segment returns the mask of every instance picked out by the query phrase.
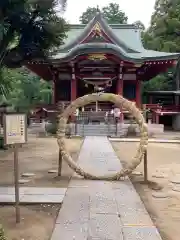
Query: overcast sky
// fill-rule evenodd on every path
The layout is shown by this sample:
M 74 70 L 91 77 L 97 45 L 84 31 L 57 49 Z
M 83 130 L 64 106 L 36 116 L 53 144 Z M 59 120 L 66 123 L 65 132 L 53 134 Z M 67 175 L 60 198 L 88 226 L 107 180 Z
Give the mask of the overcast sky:
M 150 22 L 151 15 L 153 11 L 155 2 L 155 0 L 68 0 L 67 3 L 68 1 L 67 9 L 65 13 L 65 17 L 69 22 L 70 23 L 78 23 L 80 15 L 86 10 L 88 6 L 93 7 L 99 5 L 100 8 L 110 3 L 110 2 L 117 3 L 119 4 L 121 9 L 125 12 L 128 17 L 128 23 L 132 23 L 138 20 L 142 21 L 146 27 L 148 27 Z

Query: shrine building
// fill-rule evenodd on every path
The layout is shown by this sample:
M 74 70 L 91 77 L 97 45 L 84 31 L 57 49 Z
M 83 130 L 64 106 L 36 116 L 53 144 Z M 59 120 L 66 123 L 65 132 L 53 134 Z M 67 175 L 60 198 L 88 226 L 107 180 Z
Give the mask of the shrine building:
M 54 55 L 46 62 L 39 59 L 26 63 L 26 66 L 32 71 L 47 81 L 53 81 L 53 87 L 54 95 L 53 99 L 55 104 L 60 101 L 68 103 L 85 94 L 101 91 L 119 94 L 128 99 L 135 102 L 140 109 L 142 104 L 141 95 L 141 85 L 143 81 L 148 81 L 157 75 L 166 71 L 173 66 L 177 64 L 177 60 L 180 54 L 154 51 L 145 49 L 141 39 L 141 30 L 134 25 L 126 24 L 109 24 L 105 21 L 100 12 L 86 25 L 80 24 L 70 25 L 70 29 L 67 34 L 67 37 L 64 41 L 64 45 L 60 46 L 58 52 Z M 107 102 L 106 108 L 111 106 Z M 103 104 L 101 108 L 103 109 Z

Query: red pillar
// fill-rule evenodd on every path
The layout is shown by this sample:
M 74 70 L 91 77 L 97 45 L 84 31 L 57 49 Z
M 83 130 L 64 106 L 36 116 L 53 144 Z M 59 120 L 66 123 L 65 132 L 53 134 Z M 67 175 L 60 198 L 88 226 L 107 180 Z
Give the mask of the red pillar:
M 155 118 L 155 123 L 158 124 L 159 124 L 159 115 L 160 114 L 156 113 Z
M 74 101 L 77 97 L 77 83 L 75 75 L 75 72 L 74 63 L 72 63 L 72 73 L 71 88 L 71 101 Z
M 75 71 L 74 64 L 72 64 L 72 73 L 71 88 L 71 102 L 75 100 L 76 100 L 77 96 L 77 83 L 75 75 Z M 71 115 L 71 120 L 72 122 L 76 121 L 76 119 L 75 115 Z
M 119 95 L 123 96 L 123 79 L 122 66 L 120 66 L 119 76 L 117 80 L 117 85 L 116 94 Z M 124 116 L 122 108 L 119 110 L 121 110 L 120 121 L 121 122 L 123 122 L 124 118 Z
M 141 83 L 138 79 L 136 82 L 136 104 L 139 109 L 141 106 Z
M 75 78 L 72 78 L 71 83 L 71 101 L 74 101 L 77 97 L 77 84 L 75 83 L 77 83 Z
M 153 104 L 153 96 L 150 95 L 149 98 L 149 104 Z
M 123 68 L 121 67 L 123 67 L 123 63 L 120 63 L 119 74 L 117 81 L 117 85 L 116 94 L 123 95 L 123 71 L 122 73 Z
M 123 95 L 123 79 L 119 78 L 117 80 L 117 85 L 116 94 L 121 95 Z
M 52 89 L 52 104 L 57 104 L 59 100 L 58 97 L 57 92 L 57 88 L 58 76 L 58 72 L 54 72 L 53 74 Z
M 52 85 L 52 104 L 56 104 L 57 103 L 56 92 L 56 82 L 57 81 L 53 80 Z

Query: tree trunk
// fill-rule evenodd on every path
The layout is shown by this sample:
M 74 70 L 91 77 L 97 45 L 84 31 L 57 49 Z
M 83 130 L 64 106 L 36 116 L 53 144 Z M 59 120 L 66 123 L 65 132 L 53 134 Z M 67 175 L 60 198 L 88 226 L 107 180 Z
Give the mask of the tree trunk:
M 4 35 L 2 40 L 0 44 L 0 69 L 3 65 L 3 62 L 7 52 L 7 48 L 9 44 L 13 37 L 14 29 L 11 27 L 10 26 L 6 34 Z

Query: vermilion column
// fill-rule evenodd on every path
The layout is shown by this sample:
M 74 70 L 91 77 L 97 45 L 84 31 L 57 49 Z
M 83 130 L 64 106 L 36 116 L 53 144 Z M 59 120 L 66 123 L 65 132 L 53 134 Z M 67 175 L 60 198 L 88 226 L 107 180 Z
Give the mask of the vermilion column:
M 56 87 L 57 83 L 56 85 L 57 81 L 57 74 L 55 73 L 53 73 L 52 89 L 52 99 L 51 100 L 52 104 L 56 104 L 58 100 L 57 98 L 57 94 L 56 91 L 57 91 Z
M 56 104 L 57 101 L 56 96 L 56 84 L 55 80 L 53 80 L 52 87 L 52 103 L 55 104 Z
M 117 87 L 116 94 L 123 95 L 123 79 L 122 78 L 118 78 L 117 81 Z M 122 74 L 121 73 L 121 75 L 122 75 Z
M 153 104 L 153 96 L 151 94 L 149 97 L 149 104 Z
M 155 123 L 158 124 L 159 124 L 159 115 L 160 114 L 156 113 L 155 118 Z
M 116 94 L 124 96 L 123 95 L 123 76 L 122 67 L 122 63 L 120 66 L 119 75 L 117 81 L 117 85 Z M 123 122 L 124 116 L 122 110 L 123 109 L 119 109 L 121 110 L 120 121 Z
M 71 88 L 71 102 L 75 100 L 76 100 L 77 96 L 77 83 L 75 75 L 75 71 L 74 64 L 72 64 L 72 73 Z M 75 115 L 73 115 L 75 114 L 71 115 L 71 121 L 74 122 L 76 121 Z
M 74 101 L 77 97 L 77 82 L 75 76 L 75 71 L 74 64 L 72 64 L 72 73 L 71 88 L 71 101 Z
M 118 79 L 117 80 L 117 85 L 116 94 L 124 95 L 123 94 L 123 77 L 122 66 L 120 66 Z
M 76 79 L 72 79 L 71 82 L 71 101 L 73 101 L 77 98 L 77 94 L 76 87 L 77 89 Z
M 136 82 L 136 104 L 139 109 L 141 106 L 141 83 L 138 79 Z

